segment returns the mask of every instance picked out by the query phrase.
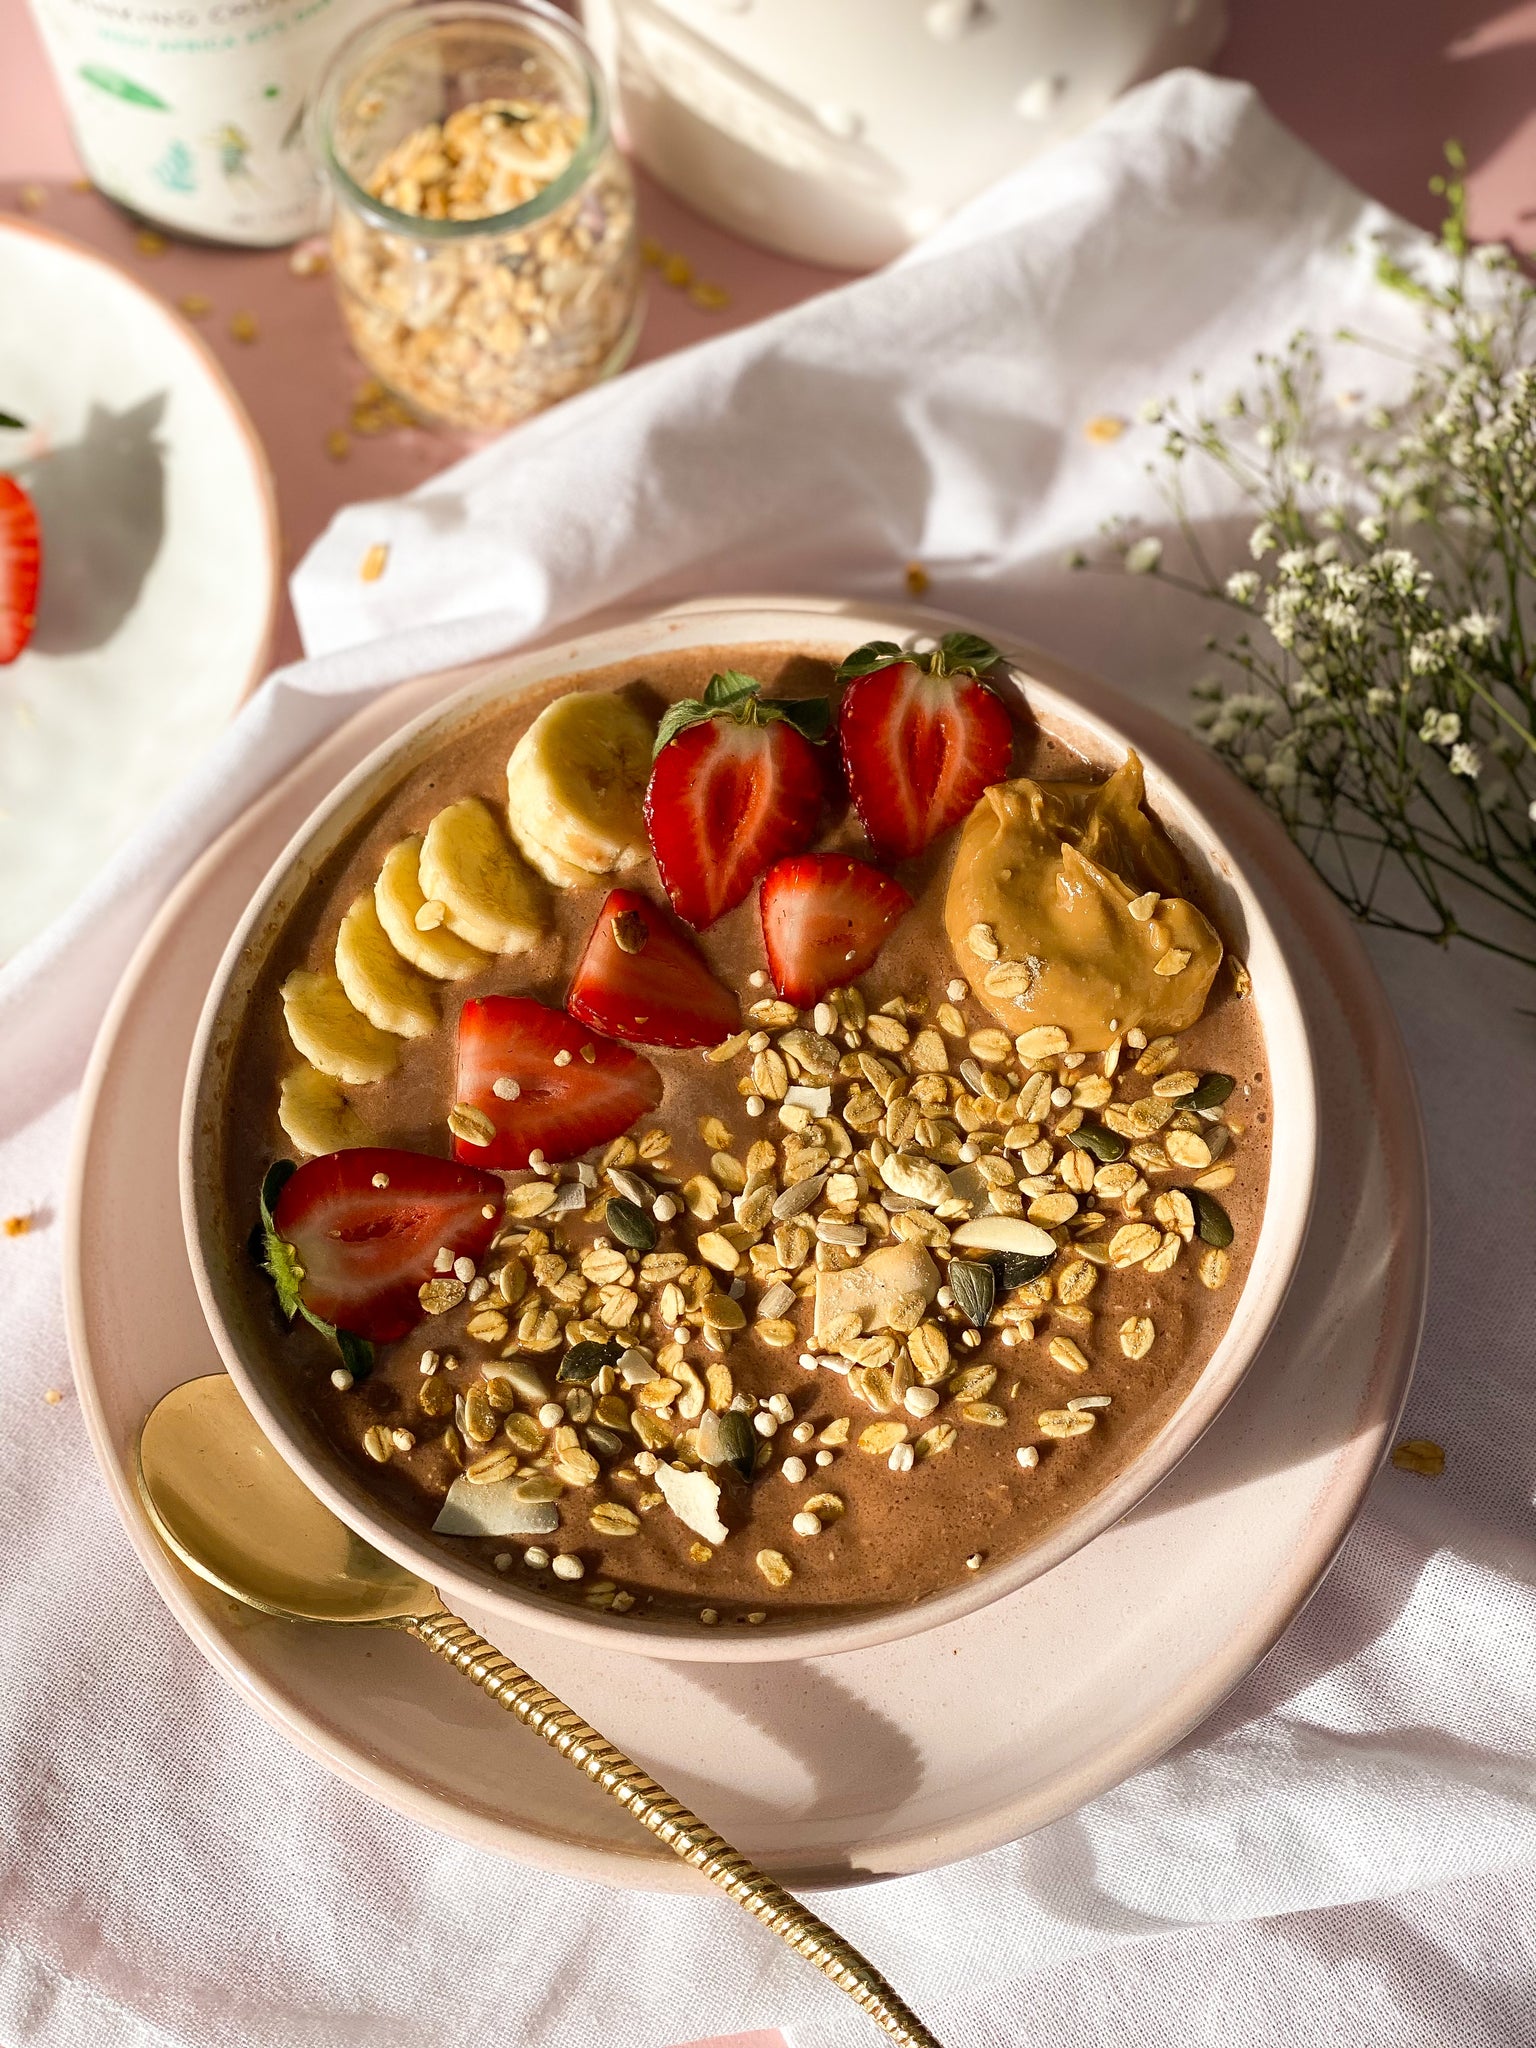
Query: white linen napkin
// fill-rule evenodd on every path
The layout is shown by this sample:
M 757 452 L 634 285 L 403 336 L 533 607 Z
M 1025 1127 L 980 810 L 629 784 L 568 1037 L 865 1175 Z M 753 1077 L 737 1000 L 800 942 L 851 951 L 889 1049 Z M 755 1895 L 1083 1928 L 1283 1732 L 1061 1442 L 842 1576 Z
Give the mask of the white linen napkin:
M 995 189 L 899 266 L 591 393 L 494 444 L 401 502 L 348 509 L 300 567 L 294 590 L 312 660 L 279 674 L 74 913 L 0 974 L 0 1212 L 34 1210 L 40 1227 L 0 1246 L 9 1355 L 1 1410 L 0 1753 L 0 2038 L 11 2048 L 457 2047 L 495 2037 L 531 2048 L 651 2048 L 715 2031 L 783 2024 L 798 2048 L 863 2041 L 867 2022 L 727 1904 L 622 1897 L 510 1867 L 395 1818 L 299 1757 L 223 1688 L 148 1590 L 95 1479 L 75 1405 L 44 1406 L 44 1387 L 66 1385 L 56 1223 L 74 1086 L 111 985 L 166 887 L 229 816 L 374 691 L 409 675 L 503 649 L 608 603 L 750 588 L 899 595 L 906 562 L 925 565 L 936 604 L 1045 645 L 1182 716 L 1209 622 L 1197 605 L 1139 579 L 1074 578 L 1061 560 L 1111 513 L 1156 514 L 1142 470 L 1150 436 L 1093 443 L 1082 426 L 1203 373 L 1220 391 L 1299 323 L 1389 331 L 1401 314 L 1372 284 L 1369 232 L 1411 238 L 1272 123 L 1247 89 L 1177 73 L 1125 100 L 1094 129 Z M 1536 1866 L 1532 1468 L 1531 1058 L 1528 986 L 1513 968 L 1387 939 L 1374 945 L 1421 1075 L 1439 1208 L 1431 1318 L 1408 1427 L 1448 1446 L 1443 1480 L 1385 1471 L 1331 1579 L 1262 1668 L 1175 1754 L 1051 1830 L 955 1869 L 830 1898 L 828 1916 L 888 1969 L 948 2044 L 1021 2042 L 1514 2041 L 1533 1959 L 1526 1936 L 1455 1963 Z M 391 550 L 383 579 L 362 584 L 359 562 L 379 542 Z M 1361 1938 L 1383 1945 L 1379 1968 L 1349 1960 Z M 1431 1967 L 1404 1959 L 1415 1938 L 1439 1942 Z M 1232 510 L 1213 489 L 1195 511 L 1217 523 Z

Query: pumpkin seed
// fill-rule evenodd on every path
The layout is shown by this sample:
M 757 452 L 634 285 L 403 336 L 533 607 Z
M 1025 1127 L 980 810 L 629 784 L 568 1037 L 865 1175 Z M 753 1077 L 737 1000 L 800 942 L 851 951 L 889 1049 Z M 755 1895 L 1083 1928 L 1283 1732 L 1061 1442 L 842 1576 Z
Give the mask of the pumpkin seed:
M 1233 1243 L 1234 1231 L 1230 1218 L 1224 1208 L 1206 1191 L 1197 1187 L 1187 1191 L 1194 1208 L 1198 1235 L 1203 1242 L 1218 1249 L 1224 1249 Z
M 626 1447 L 622 1438 L 613 1430 L 595 1421 L 586 1428 L 586 1440 L 588 1448 L 600 1457 L 609 1457 L 620 1455 Z
M 999 1252 L 991 1254 L 987 1262 L 994 1271 L 997 1285 L 1005 1292 L 1026 1284 L 1044 1274 L 1052 1264 L 1056 1255 L 1054 1248 L 1050 1255 L 1033 1256 L 1021 1253 Z
M 622 1196 L 610 1196 L 605 1209 L 605 1222 L 613 1237 L 628 1248 L 643 1254 L 655 1249 L 658 1239 L 656 1225 L 638 1204 Z
M 616 1370 L 625 1347 L 615 1341 L 604 1343 L 585 1341 L 570 1348 L 562 1359 L 557 1374 L 557 1381 L 565 1383 L 590 1384 L 606 1366 Z
M 1211 1072 L 1204 1076 L 1197 1087 L 1186 1099 L 1186 1106 L 1197 1110 L 1212 1109 L 1225 1102 L 1232 1093 L 1236 1085 L 1234 1077 L 1220 1072 Z
M 699 1457 L 708 1465 L 727 1465 L 744 1479 L 751 1480 L 755 1471 L 758 1441 L 749 1415 L 739 1411 L 716 1414 L 711 1410 L 700 1422 L 698 1440 Z
M 1073 1135 L 1075 1144 L 1088 1152 L 1101 1163 L 1111 1164 L 1124 1158 L 1128 1144 L 1122 1136 L 1093 1119 L 1085 1119 Z
M 969 1322 L 978 1330 L 984 1327 L 991 1313 L 996 1293 L 996 1276 L 991 1265 L 980 1261 L 952 1259 L 948 1265 L 947 1278 L 954 1295 L 956 1305 Z

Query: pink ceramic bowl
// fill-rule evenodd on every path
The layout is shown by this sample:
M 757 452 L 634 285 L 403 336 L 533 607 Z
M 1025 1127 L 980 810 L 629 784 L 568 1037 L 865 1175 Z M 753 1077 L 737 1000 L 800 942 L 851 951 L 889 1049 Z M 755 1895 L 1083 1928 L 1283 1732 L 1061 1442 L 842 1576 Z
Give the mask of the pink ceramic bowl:
M 181 1133 L 182 1206 L 190 1259 L 210 1331 L 247 1404 L 292 1467 L 356 1532 L 439 1588 L 445 1600 L 525 1626 L 647 1655 L 718 1663 L 815 1657 L 867 1647 L 950 1622 L 1004 1597 L 1063 1561 L 1122 1517 L 1167 1475 L 1215 1419 L 1262 1346 L 1286 1297 L 1306 1235 L 1316 1171 L 1316 1088 L 1306 1020 L 1277 938 L 1248 879 L 1197 805 L 1142 744 L 1150 805 L 1192 865 L 1207 877 L 1222 928 L 1247 962 L 1265 1037 L 1273 1097 L 1287 1108 L 1274 1122 L 1270 1179 L 1259 1243 L 1228 1327 L 1204 1370 L 1148 1447 L 1037 1541 L 951 1589 L 916 1603 L 864 1610 L 850 1619 L 774 1620 L 749 1631 L 702 1630 L 692 1621 L 612 1616 L 564 1604 L 465 1560 L 447 1540 L 407 1524 L 370 1494 L 298 1407 L 271 1352 L 270 1330 L 252 1320 L 235 1273 L 246 1255 L 246 1228 L 230 1219 L 220 1194 L 229 1059 L 249 992 L 313 873 L 366 814 L 469 717 L 487 705 L 566 673 L 698 645 L 774 642 L 834 655 L 865 641 L 943 632 L 967 623 L 909 607 L 875 613 L 824 599 L 740 598 L 677 607 L 509 660 L 397 734 L 358 766 L 299 831 L 263 881 L 225 952 L 205 1004 L 189 1066 Z M 1012 684 L 1036 721 L 1106 772 L 1123 758 L 1128 743 L 1116 726 L 1112 692 L 1036 652 L 1004 643 Z

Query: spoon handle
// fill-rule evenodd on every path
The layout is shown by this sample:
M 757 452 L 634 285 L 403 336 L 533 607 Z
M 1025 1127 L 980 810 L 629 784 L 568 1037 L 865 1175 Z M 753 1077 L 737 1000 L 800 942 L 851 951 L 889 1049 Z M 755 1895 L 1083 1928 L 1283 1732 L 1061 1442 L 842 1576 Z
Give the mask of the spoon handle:
M 702 1873 L 846 1992 L 896 2042 L 906 2048 L 941 2048 L 880 1973 L 828 1925 L 746 1859 L 580 1717 L 459 1618 L 442 1610 L 406 1622 L 411 1632 L 619 1802 L 676 1855 Z

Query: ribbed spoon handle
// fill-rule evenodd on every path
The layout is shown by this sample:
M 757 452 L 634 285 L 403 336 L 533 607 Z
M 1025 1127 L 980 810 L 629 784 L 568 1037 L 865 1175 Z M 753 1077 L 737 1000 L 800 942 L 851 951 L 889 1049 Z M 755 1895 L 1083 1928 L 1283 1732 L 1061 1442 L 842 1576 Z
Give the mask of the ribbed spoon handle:
M 845 1991 L 902 2048 L 941 2048 L 939 2044 L 878 1971 L 828 1925 L 750 1862 L 554 1695 L 456 1616 L 443 1611 L 409 1621 L 412 1633 L 596 1783 L 673 1852 L 704 1875 Z

